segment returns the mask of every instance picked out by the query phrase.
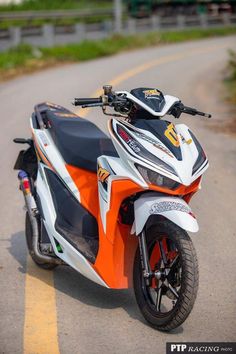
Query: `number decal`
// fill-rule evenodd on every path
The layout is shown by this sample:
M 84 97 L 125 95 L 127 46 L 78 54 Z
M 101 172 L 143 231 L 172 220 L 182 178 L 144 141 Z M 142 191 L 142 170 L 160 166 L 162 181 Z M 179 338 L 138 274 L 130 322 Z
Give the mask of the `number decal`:
M 177 134 L 175 130 L 174 125 L 171 123 L 165 131 L 164 134 L 170 141 L 174 146 L 179 147 L 180 145 Z

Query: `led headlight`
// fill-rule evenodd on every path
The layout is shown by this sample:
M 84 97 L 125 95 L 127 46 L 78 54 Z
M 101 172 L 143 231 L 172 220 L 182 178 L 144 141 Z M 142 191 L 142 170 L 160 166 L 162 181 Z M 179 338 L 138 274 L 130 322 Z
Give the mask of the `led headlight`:
M 156 172 L 142 166 L 138 165 L 136 165 L 137 168 L 139 172 L 147 183 L 155 185 L 173 190 L 177 189 L 179 186 L 181 184 L 171 179 Z

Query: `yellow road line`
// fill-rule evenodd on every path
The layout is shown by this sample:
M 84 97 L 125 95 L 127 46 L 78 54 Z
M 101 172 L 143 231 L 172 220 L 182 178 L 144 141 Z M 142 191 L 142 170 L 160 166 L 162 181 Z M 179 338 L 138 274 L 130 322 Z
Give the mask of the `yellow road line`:
M 28 256 L 27 265 L 27 269 L 25 289 L 25 312 L 24 335 L 24 354 L 58 354 L 59 350 L 57 332 L 57 319 L 56 300 L 55 293 L 53 272 L 41 269 L 34 264 L 32 260 Z
M 25 313 L 24 336 L 24 354 L 59 354 L 59 349 L 57 331 L 57 318 L 56 301 L 54 283 L 53 272 L 49 271 L 44 271 L 33 264 L 32 260 L 28 257 L 27 267 L 27 271 L 25 289 Z M 225 43 L 224 45 L 205 48 L 204 49 L 200 48 L 179 54 L 166 56 L 159 59 L 153 60 L 138 66 L 119 75 L 109 82 L 113 87 L 143 72 L 160 65 L 186 58 L 187 57 L 211 52 L 222 47 L 226 47 Z M 85 110 L 78 109 L 77 113 L 84 118 L 89 113 L 89 109 Z M 98 89 L 93 93 L 92 97 L 96 97 L 102 94 L 102 89 Z

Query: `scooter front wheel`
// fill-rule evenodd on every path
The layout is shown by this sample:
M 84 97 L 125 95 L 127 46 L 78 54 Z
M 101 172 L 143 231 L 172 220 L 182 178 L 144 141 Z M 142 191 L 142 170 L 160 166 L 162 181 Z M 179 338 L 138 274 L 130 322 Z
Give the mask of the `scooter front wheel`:
M 186 320 L 192 309 L 196 298 L 198 286 L 198 265 L 196 253 L 192 241 L 186 232 L 175 224 L 166 219 L 158 222 L 153 226 L 146 230 L 146 238 L 148 254 L 151 271 L 151 276 L 149 279 L 145 278 L 141 263 L 140 252 L 137 248 L 134 264 L 134 271 L 133 276 L 135 297 L 142 314 L 148 323 L 153 327 L 159 330 L 165 331 L 169 331 L 179 326 Z

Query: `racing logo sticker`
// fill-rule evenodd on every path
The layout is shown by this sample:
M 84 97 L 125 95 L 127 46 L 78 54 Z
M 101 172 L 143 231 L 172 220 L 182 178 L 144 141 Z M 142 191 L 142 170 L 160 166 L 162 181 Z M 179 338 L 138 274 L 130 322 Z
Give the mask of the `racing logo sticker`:
M 152 205 L 149 212 L 151 213 L 149 214 L 158 214 L 167 211 L 175 210 L 187 213 L 191 213 L 191 209 L 187 206 L 177 202 L 172 201 L 166 202 L 168 201 L 164 201 L 160 202 L 152 204 Z
M 110 175 L 110 172 L 103 168 L 99 165 L 98 168 L 98 173 L 97 171 L 98 179 L 99 181 L 103 183 L 105 182 Z
M 145 99 L 152 98 L 154 98 L 159 99 L 160 93 L 161 92 L 156 89 L 149 89 L 151 90 L 147 90 L 143 91 L 144 95 L 145 95 Z

